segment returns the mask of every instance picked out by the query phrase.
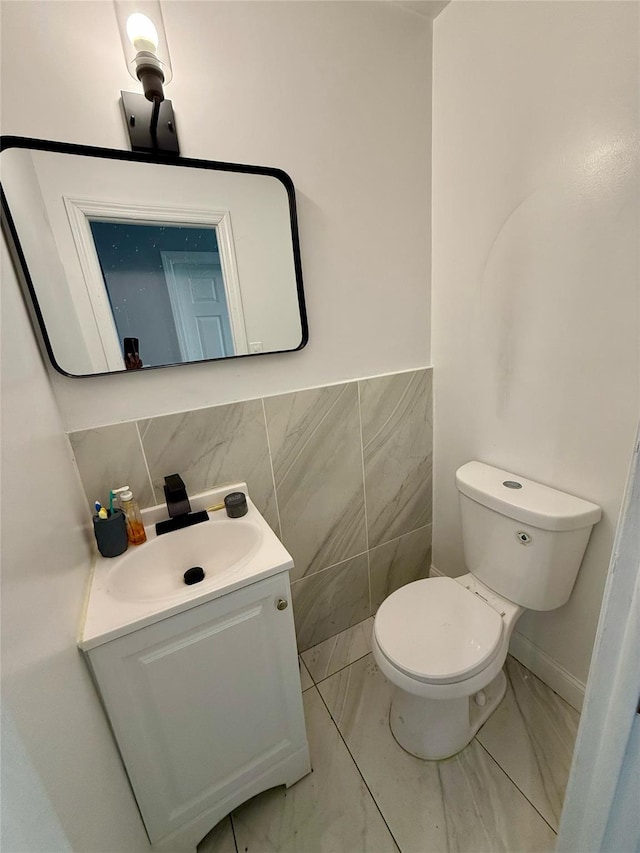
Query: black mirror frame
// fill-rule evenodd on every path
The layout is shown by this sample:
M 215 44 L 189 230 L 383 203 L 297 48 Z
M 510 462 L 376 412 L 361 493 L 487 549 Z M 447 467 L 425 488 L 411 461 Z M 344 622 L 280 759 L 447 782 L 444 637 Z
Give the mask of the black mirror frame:
M 286 189 L 289 205 L 293 255 L 302 335 L 300 344 L 292 349 L 271 351 L 264 353 L 250 353 L 186 362 L 177 362 L 145 367 L 143 371 L 223 361 L 300 351 L 308 344 L 308 325 L 303 285 L 295 189 L 290 176 L 282 170 L 275 168 L 170 156 L 159 154 L 143 153 L 6 135 L 0 137 L 0 152 L 13 148 L 35 150 L 134 162 L 145 163 L 270 176 L 280 181 Z M 2 227 L 18 260 L 40 329 L 45 349 L 53 367 L 63 376 L 81 379 L 124 374 L 130 375 L 139 372 L 126 370 L 87 374 L 72 374 L 63 369 L 56 360 L 30 273 L 4 191 L 0 183 L 0 195 Z

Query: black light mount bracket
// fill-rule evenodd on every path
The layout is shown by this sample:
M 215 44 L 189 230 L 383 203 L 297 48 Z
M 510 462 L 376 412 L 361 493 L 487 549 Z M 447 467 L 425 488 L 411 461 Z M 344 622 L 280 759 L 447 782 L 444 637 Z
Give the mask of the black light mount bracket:
M 179 147 L 172 104 L 170 100 L 148 100 L 143 94 L 121 91 L 125 121 L 129 135 L 132 151 L 163 154 L 179 156 Z

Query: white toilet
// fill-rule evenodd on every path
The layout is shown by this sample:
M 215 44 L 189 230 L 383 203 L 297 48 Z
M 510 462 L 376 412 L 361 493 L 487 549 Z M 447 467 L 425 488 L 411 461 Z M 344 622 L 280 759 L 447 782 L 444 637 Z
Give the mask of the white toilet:
M 602 511 L 597 505 L 476 461 L 465 464 L 455 473 L 460 503 L 465 561 L 470 573 L 457 578 L 437 577 L 411 583 L 397 590 L 382 603 L 375 618 L 372 643 L 375 660 L 386 678 L 395 686 L 390 714 L 390 726 L 396 740 L 407 751 L 423 759 L 441 759 L 459 752 L 471 739 L 504 697 L 507 682 L 502 669 L 515 623 L 525 609 L 548 610 L 562 606 L 570 596 L 593 525 L 599 521 Z

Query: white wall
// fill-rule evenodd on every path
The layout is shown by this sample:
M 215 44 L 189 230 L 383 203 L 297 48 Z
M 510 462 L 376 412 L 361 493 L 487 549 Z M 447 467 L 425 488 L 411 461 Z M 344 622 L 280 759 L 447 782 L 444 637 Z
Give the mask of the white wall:
M 47 850 L 51 853 L 71 853 L 72 849 L 52 807 L 40 778 L 35 770 L 11 717 L 3 707 L 1 721 L 2 731 L 2 824 L 0 828 L 0 841 L 4 850 L 11 851 Z
M 87 540 L 85 497 L 71 462 L 71 453 L 3 240 L 2 243 L 2 564 L 2 706 L 13 722 L 8 732 L 3 729 L 3 809 L 9 810 L 2 848 L 12 852 L 30 804 L 30 820 L 41 820 L 38 830 L 22 827 L 22 839 L 41 845 L 28 850 L 64 851 L 66 838 L 74 850 L 84 853 L 133 853 L 150 848 L 110 731 L 76 643 L 92 553 Z
M 431 20 L 389 3 L 338 2 L 167 2 L 162 6 L 175 75 L 166 92 L 174 102 L 182 155 L 280 167 L 291 175 L 297 190 L 303 270 L 310 328 L 310 344 L 300 353 L 94 379 L 71 380 L 55 375 L 52 380 L 66 427 L 70 430 L 288 391 L 320 384 L 429 365 L 430 359 L 429 329 Z M 2 97 L 3 133 L 128 149 L 118 98 L 120 89 L 137 90 L 126 69 L 112 2 L 77 3 L 52 1 L 3 4 Z M 100 33 L 100 38 L 83 39 L 83 32 Z M 30 50 L 23 45 L 28 32 Z
M 637 421 L 639 369 L 638 246 L 638 130 L 639 124 L 638 3 L 613 2 L 453 2 L 439 16 L 434 25 L 433 246 L 433 345 L 435 389 L 434 565 L 450 576 L 464 572 L 454 473 L 461 463 L 476 458 L 600 503 L 605 517 L 595 529 L 571 601 L 557 612 L 525 614 L 519 624 L 518 654 L 535 669 L 556 680 L 552 687 L 586 679 L 605 577 Z

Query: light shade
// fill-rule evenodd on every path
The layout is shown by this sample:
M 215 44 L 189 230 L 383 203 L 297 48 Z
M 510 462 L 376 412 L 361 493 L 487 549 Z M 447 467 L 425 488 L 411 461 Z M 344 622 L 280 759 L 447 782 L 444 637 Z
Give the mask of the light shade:
M 172 71 L 167 41 L 159 0 L 113 0 L 125 58 L 129 72 L 134 79 L 139 80 L 137 71 L 139 63 L 138 57 L 141 51 L 154 56 L 164 75 L 164 84 L 169 83 L 172 77 Z

